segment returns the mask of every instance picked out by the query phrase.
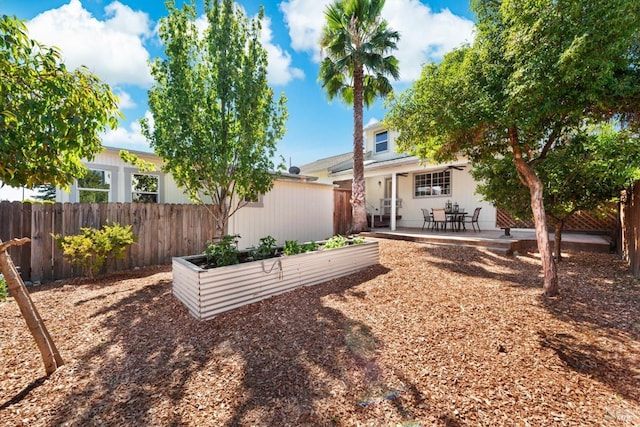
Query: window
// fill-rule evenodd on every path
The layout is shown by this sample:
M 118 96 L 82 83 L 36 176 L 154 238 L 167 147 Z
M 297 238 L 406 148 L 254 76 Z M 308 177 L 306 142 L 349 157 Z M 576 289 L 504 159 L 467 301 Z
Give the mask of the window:
M 262 194 L 257 193 L 253 193 L 249 195 L 248 195 L 243 198 L 243 201 L 247 203 L 245 206 L 250 207 L 264 207 Z
M 450 170 L 444 170 L 446 171 L 420 174 L 416 174 L 414 177 L 414 197 L 424 197 L 433 196 L 450 195 L 451 191 Z
M 89 170 L 85 177 L 77 180 L 77 185 L 79 196 L 79 202 L 84 203 L 106 203 L 110 201 L 111 181 L 111 172 L 102 170 Z
M 157 175 L 133 174 L 131 180 L 132 202 L 147 203 L 159 203 L 159 178 Z
M 384 152 L 388 150 L 388 135 L 387 131 L 386 131 L 375 134 L 375 153 L 377 153 Z

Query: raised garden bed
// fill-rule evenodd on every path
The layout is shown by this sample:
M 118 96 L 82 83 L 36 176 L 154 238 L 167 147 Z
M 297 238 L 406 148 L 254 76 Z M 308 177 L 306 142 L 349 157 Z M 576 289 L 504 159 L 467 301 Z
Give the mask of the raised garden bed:
M 221 267 L 206 269 L 199 266 L 206 264 L 206 255 L 198 255 L 173 258 L 173 295 L 183 303 L 194 317 L 203 320 L 210 319 L 221 313 L 289 291 L 301 286 L 309 286 L 354 273 L 369 266 L 379 263 L 378 241 L 365 240 L 364 243 L 332 249 L 328 249 L 288 256 L 283 256 Z

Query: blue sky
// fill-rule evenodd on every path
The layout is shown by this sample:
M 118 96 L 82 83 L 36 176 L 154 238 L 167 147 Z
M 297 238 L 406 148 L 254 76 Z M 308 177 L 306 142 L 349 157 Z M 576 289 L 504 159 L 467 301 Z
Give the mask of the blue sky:
M 139 132 L 138 120 L 148 114 L 147 91 L 152 82 L 148 69 L 148 61 L 163 54 L 156 32 L 158 20 L 167 14 L 163 0 L 0 0 L 0 13 L 16 16 L 27 21 L 30 36 L 42 43 L 59 47 L 68 67 L 86 66 L 108 83 L 120 98 L 120 108 L 125 117 L 119 128 L 104 135 L 103 145 L 151 152 L 147 143 Z M 269 53 L 269 81 L 277 93 L 287 95 L 289 116 L 286 136 L 278 143 L 278 153 L 298 166 L 321 158 L 352 151 L 353 118 L 352 108 L 337 100 L 330 103 L 317 80 L 319 64 L 318 37 L 324 21 L 324 11 L 329 0 L 294 0 L 266 1 L 240 0 L 240 4 L 249 16 L 255 15 L 261 3 L 266 13 L 262 40 Z M 468 0 L 387 0 L 383 13 L 391 28 L 402 34 L 397 51 L 393 53 L 400 61 L 401 80 L 393 84 L 397 91 L 404 89 L 419 76 L 421 64 L 439 60 L 445 52 L 473 39 L 473 23 Z M 364 112 L 364 123 L 384 118 L 383 105 L 381 101 Z M 199 8 L 203 8 L 203 0 L 196 0 Z

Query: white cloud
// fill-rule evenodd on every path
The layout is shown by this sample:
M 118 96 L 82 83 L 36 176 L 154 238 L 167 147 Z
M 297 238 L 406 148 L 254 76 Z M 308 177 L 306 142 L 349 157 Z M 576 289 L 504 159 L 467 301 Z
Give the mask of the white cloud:
M 265 17 L 262 22 L 261 43 L 267 52 L 268 56 L 268 65 L 267 69 L 269 83 L 276 85 L 285 85 L 294 79 L 299 78 L 304 78 L 304 72 L 300 69 L 291 66 L 292 61 L 290 54 L 277 45 L 273 44 L 272 40 L 271 21 L 268 17 Z
M 440 60 L 445 53 L 467 42 L 471 43 L 473 39 L 474 23 L 468 19 L 454 15 L 447 8 L 436 14 L 426 5 L 416 0 L 388 0 L 382 13 L 391 28 L 399 32 L 401 37 L 398 43 L 398 50 L 393 54 L 398 58 L 401 75 L 400 82 L 412 82 L 419 77 L 423 63 Z
M 119 99 L 118 106 L 121 110 L 124 109 L 128 109 L 135 108 L 137 105 L 130 95 L 129 93 L 117 88 L 113 90 L 116 96 L 117 95 Z
M 391 29 L 399 32 L 401 36 L 397 50 L 392 53 L 400 62 L 400 82 L 411 82 L 418 78 L 423 64 L 430 61 L 436 61 L 442 58 L 443 54 L 466 42 L 473 42 L 474 22 L 453 14 L 447 9 L 435 14 L 428 5 L 416 0 L 387 0 L 382 15 L 388 22 Z M 297 51 L 308 51 L 316 62 L 320 60 L 319 42 L 325 19 L 324 12 L 330 1 L 288 0 L 279 5 L 285 16 L 284 20 L 288 26 L 293 48 Z
M 59 47 L 68 67 L 73 68 L 84 65 L 106 82 L 112 85 L 125 84 L 133 84 L 146 87 L 153 81 L 147 64 L 149 54 L 144 45 L 144 41 L 152 35 L 152 24 L 146 13 L 133 10 L 117 1 L 111 3 L 104 8 L 108 19 L 101 21 L 92 16 L 82 5 L 81 0 L 70 0 L 68 4 L 42 13 L 27 23 L 31 37 L 46 45 L 53 45 Z
M 106 146 L 117 147 L 134 150 L 151 152 L 152 150 L 148 142 L 141 132 L 141 127 L 138 121 L 134 121 L 130 123 L 129 127 L 120 127 L 115 130 L 111 130 L 105 133 L 102 137 L 102 143 Z M 151 128 L 153 128 L 153 118 L 150 111 L 145 112 L 145 118 L 149 119 Z
M 325 17 L 324 13 L 327 6 L 332 0 L 290 0 L 280 3 L 280 8 L 284 15 L 284 20 L 288 27 L 290 36 L 292 41 L 291 45 L 294 50 L 310 52 L 316 62 L 320 62 L 319 40 L 321 36 L 322 28 L 325 22 Z

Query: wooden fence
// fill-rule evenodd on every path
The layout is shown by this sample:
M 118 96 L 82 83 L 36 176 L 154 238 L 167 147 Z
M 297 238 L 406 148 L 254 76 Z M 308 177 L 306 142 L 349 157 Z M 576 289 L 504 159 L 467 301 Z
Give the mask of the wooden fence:
M 562 231 L 601 232 L 599 233 L 614 234 L 618 226 L 618 216 L 616 206 L 611 206 L 610 208 L 599 212 L 578 212 L 571 216 L 566 222 Z M 527 228 L 535 228 L 533 221 L 519 220 L 513 219 L 508 213 L 501 209 L 497 209 L 496 222 L 496 227 Z M 556 223 L 552 218 L 548 217 L 548 226 L 552 231 Z
M 625 192 L 621 205 L 620 214 L 620 218 L 622 226 L 621 247 L 623 256 L 629 263 L 631 270 L 636 277 L 640 277 L 640 180 L 634 184 L 633 188 Z
M 213 221 L 205 206 L 191 204 L 93 203 L 60 203 L 50 204 L 11 202 L 0 202 L 0 237 L 3 241 L 18 237 L 31 237 L 31 244 L 9 248 L 9 253 L 20 270 L 23 280 L 44 281 L 79 276 L 82 272 L 63 258 L 61 250 L 53 238 L 53 234 L 68 235 L 79 234 L 83 227 L 101 228 L 105 224 L 118 223 L 122 225 L 131 225 L 137 241 L 128 248 L 124 259 L 107 263 L 107 271 L 125 270 L 149 265 L 170 264 L 173 256 L 190 255 L 203 252 L 206 242 L 213 237 Z
M 352 193 L 350 189 L 335 188 L 334 190 L 334 235 L 345 235 L 349 234 L 352 226 L 352 207 L 350 201 Z

